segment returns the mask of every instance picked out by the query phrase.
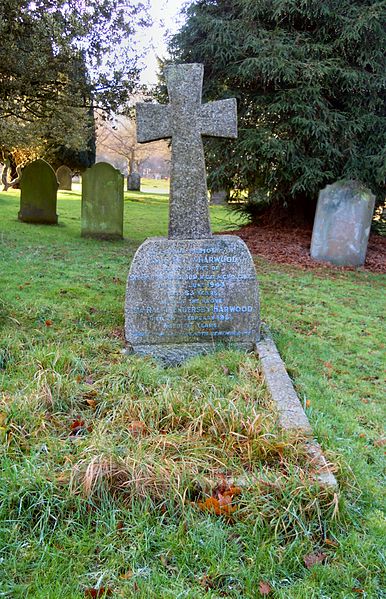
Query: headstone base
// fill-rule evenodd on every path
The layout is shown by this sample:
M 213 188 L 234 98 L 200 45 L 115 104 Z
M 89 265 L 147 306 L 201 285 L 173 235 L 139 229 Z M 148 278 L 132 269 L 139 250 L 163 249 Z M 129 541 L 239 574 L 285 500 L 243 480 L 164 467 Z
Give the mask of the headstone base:
M 128 277 L 125 312 L 125 334 L 130 350 L 142 355 L 150 355 L 168 365 L 176 365 L 195 355 L 212 352 L 223 345 L 230 345 L 245 350 L 253 350 L 259 338 L 259 310 L 258 287 L 253 261 L 246 244 L 236 236 L 212 236 L 204 239 L 185 240 L 158 238 L 148 239 L 139 248 L 133 260 Z
M 124 354 L 129 355 L 134 353 L 146 357 L 151 357 L 160 362 L 165 366 L 170 367 L 178 366 L 187 360 L 196 356 L 209 354 L 226 347 L 228 350 L 231 346 L 238 350 L 249 352 L 255 351 L 259 338 L 257 338 L 254 344 L 231 343 L 225 344 L 216 343 L 210 344 L 199 343 L 183 344 L 140 345 L 132 346 L 124 350 Z
M 81 230 L 81 237 L 83 238 L 87 238 L 100 240 L 105 241 L 118 241 L 123 239 L 123 235 L 121 234 L 115 233 L 105 233 Z
M 35 207 L 28 209 L 28 207 L 24 207 L 23 210 L 18 212 L 18 220 L 28 223 L 37 224 L 51 224 L 55 225 L 58 224 L 58 215 L 55 213 L 45 211 Z

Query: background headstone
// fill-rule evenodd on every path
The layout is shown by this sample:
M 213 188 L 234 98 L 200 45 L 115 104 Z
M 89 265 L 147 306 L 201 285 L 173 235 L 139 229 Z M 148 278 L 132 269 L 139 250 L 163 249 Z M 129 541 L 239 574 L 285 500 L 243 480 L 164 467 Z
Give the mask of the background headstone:
M 59 186 L 59 190 L 67 190 L 71 191 L 72 187 L 72 172 L 70 168 L 64 165 L 62 165 L 57 169 L 56 174 L 58 181 Z
M 49 164 L 42 159 L 38 159 L 29 163 L 23 168 L 20 180 L 21 195 L 20 198 L 20 210 L 18 214 L 19 220 L 32 223 L 51 224 L 57 224 L 58 218 L 56 211 L 57 203 L 57 194 L 58 184 L 55 172 Z
M 81 226 L 81 235 L 84 237 L 94 237 L 102 239 L 123 238 L 124 185 L 124 179 L 122 174 L 109 163 L 100 162 L 85 170 L 82 176 L 82 203 Z
M 244 242 L 236 236 L 213 236 L 210 229 L 208 198 L 202 136 L 237 137 L 236 101 L 232 99 L 201 104 L 203 66 L 198 64 L 169 65 L 165 70 L 170 101 L 169 105 L 137 104 L 137 138 L 139 142 L 151 141 L 165 137 L 172 137 L 172 153 L 169 234 L 168 239 L 160 238 L 149 239 L 140 246 L 132 262 L 128 278 L 125 311 L 125 335 L 130 348 L 139 354 L 147 354 L 161 359 L 168 365 L 174 365 L 195 354 L 212 351 L 218 343 L 233 343 L 240 348 L 253 349 L 259 336 L 259 307 L 257 279 L 252 258 Z
M 128 175 L 127 182 L 127 190 L 130 191 L 140 191 L 141 178 L 139 173 L 132 173 Z
M 311 257 L 316 260 L 325 261 L 341 266 L 359 266 L 364 264 L 366 256 L 367 247 L 375 201 L 375 196 L 359 182 L 351 180 L 342 180 L 328 186 L 320 192 L 315 217 L 311 245 Z
M 211 203 L 213 205 L 225 205 L 227 204 L 228 194 L 226 190 L 220 190 L 218 191 L 212 191 L 210 195 Z

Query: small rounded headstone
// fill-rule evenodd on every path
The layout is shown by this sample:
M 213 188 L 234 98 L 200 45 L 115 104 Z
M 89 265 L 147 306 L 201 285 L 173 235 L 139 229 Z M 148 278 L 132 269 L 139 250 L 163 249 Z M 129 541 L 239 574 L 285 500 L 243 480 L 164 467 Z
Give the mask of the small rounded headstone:
M 226 190 L 220 190 L 218 191 L 212 191 L 211 194 L 211 204 L 214 205 L 226 205 L 228 196 L 228 194 Z
M 72 172 L 70 168 L 64 165 L 62 165 L 57 169 L 56 174 L 58 181 L 59 186 L 59 190 L 67 190 L 71 191 L 72 187 Z
M 323 189 L 319 195 L 314 224 L 311 245 L 311 257 L 316 260 L 325 261 L 341 266 L 360 266 L 364 264 L 374 208 L 375 196 L 359 182 L 352 180 L 341 180 Z
M 49 224 L 57 224 L 58 218 L 56 212 L 58 183 L 55 172 L 49 164 L 43 159 L 37 159 L 27 164 L 22 171 L 20 182 L 21 193 L 20 200 L 20 210 L 18 214 L 19 220 L 32 223 Z

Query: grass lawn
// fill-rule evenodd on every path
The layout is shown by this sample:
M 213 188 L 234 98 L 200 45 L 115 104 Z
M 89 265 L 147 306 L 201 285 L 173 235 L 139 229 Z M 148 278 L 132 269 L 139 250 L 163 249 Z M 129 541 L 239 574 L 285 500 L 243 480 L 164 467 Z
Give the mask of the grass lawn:
M 228 348 L 208 357 L 195 358 L 179 368 L 162 369 L 150 360 L 121 355 L 125 282 L 133 252 L 146 237 L 167 234 L 167 197 L 161 184 L 156 192 L 126 193 L 124 242 L 102 242 L 80 238 L 80 203 L 78 190 L 59 193 L 59 226 L 28 225 L 17 221 L 18 191 L 0 194 L 0 597 L 57 598 L 106 597 L 180 598 L 259 597 L 306 599 L 315 598 L 385 597 L 382 554 L 385 534 L 382 487 L 385 448 L 384 439 L 385 328 L 383 323 L 385 278 L 359 271 L 347 272 L 326 269 L 309 272 L 256 260 L 262 303 L 262 318 L 269 326 L 323 448 L 335 466 L 340 488 L 335 494 L 313 483 L 305 460 L 302 439 L 286 437 L 279 429 L 255 358 Z M 236 228 L 235 217 L 220 206 L 210 208 L 214 231 Z M 241 489 L 228 481 L 231 477 L 246 479 Z M 144 182 L 151 190 L 161 182 Z

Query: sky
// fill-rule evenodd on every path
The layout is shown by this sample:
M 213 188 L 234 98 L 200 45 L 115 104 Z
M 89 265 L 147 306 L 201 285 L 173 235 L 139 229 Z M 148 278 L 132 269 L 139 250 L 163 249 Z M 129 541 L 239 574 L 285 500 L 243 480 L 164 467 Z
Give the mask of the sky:
M 187 2 L 187 0 L 150 0 L 150 12 L 153 22 L 153 26 L 142 31 L 138 34 L 139 46 L 147 51 L 143 63 L 145 67 L 141 76 L 141 83 L 154 84 L 157 82 L 157 56 L 163 58 L 167 57 L 167 53 L 165 36 L 171 35 L 176 32 L 183 22 L 183 18 L 179 13 L 181 9 Z

